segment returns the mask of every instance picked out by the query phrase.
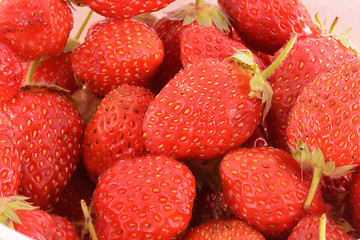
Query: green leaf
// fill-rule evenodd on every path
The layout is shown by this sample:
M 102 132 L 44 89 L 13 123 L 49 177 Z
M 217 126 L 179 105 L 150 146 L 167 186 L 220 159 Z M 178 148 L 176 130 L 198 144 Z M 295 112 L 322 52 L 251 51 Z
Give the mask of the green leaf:
M 325 165 L 325 159 L 323 154 L 319 147 L 315 148 L 311 153 L 311 157 L 312 161 L 316 167 L 318 167 L 320 169 L 324 167 Z

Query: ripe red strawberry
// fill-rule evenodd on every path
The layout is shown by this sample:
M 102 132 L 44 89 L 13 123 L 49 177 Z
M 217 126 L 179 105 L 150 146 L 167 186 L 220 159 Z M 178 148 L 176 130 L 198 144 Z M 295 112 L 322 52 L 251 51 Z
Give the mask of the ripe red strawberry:
M 313 193 L 316 188 L 322 174 L 335 178 L 337 178 L 348 173 L 352 168 L 360 163 L 360 141 L 357 140 L 360 138 L 360 122 L 358 119 L 358 107 L 360 100 L 360 96 L 357 90 L 360 88 L 359 71 L 360 61 L 356 59 L 335 66 L 324 74 L 305 86 L 304 90 L 298 97 L 289 117 L 289 125 L 287 129 L 288 142 L 294 149 L 296 148 L 299 162 L 303 165 L 305 170 L 312 170 L 314 175 Z M 311 200 L 311 195 L 309 195 L 308 204 Z
M 6 45 L 0 41 L 0 90 L 1 88 L 0 97 L 0 101 L 5 101 L 10 99 L 19 91 L 21 80 L 23 75 L 23 71 L 20 60 L 19 60 L 17 55 Z
M 0 178 L 0 197 L 7 197 L 17 195 L 20 183 L 21 161 L 21 156 L 16 146 L 16 143 L 13 142 L 10 136 L 8 136 L 7 132 L 0 132 L 0 167 L 1 171 Z
M 114 18 L 126 19 L 146 12 L 154 12 L 166 7 L 169 4 L 176 0 L 158 0 L 154 1 L 142 0 L 133 1 L 123 0 L 114 1 L 110 0 L 81 0 L 81 2 L 85 4 L 99 14 L 103 16 Z
M 0 40 L 6 43 L 24 60 L 32 60 L 37 59 L 43 56 L 50 56 L 58 54 L 64 49 L 71 30 L 73 26 L 73 18 L 71 10 L 67 2 L 63 0 L 3 0 L 0 6 Z M 16 11 L 16 9 L 21 9 L 21 11 Z
M 237 50 L 246 50 L 251 51 L 240 42 L 235 41 L 225 36 L 217 29 L 213 27 L 199 26 L 195 26 L 184 30 L 182 35 L 180 47 L 180 50 L 182 65 L 185 66 L 195 61 L 199 58 L 215 58 L 219 60 L 223 60 L 228 58 L 235 54 Z M 256 55 L 252 54 L 255 61 L 259 66 L 260 69 L 264 69 L 264 66 L 262 62 Z
M 352 240 L 353 238 L 349 236 L 346 232 L 334 224 L 331 219 L 327 219 L 323 217 L 317 216 L 306 216 L 299 221 L 288 238 L 288 240 L 311 239 L 315 239 L 338 240 Z
M 180 233 L 184 231 L 190 222 L 193 204 L 195 196 L 195 179 L 191 172 L 187 166 L 169 157 L 163 156 L 148 155 L 144 157 L 135 159 L 120 160 L 101 175 L 94 193 L 94 208 L 96 216 L 96 223 L 95 227 L 97 235 L 99 239 L 143 239 L 147 238 L 154 239 L 175 239 Z
M 56 234 L 57 230 L 50 214 L 42 210 L 35 209 L 33 210 L 16 210 L 15 213 L 18 217 L 21 223 L 13 223 L 15 230 L 20 233 L 24 234 L 24 235 L 34 239 L 56 239 Z
M 73 51 L 72 62 L 75 73 L 83 80 L 89 89 L 98 95 L 104 95 L 124 83 L 143 86 L 148 83 L 154 75 L 162 61 L 164 55 L 162 42 L 154 31 L 144 24 L 134 20 L 104 20 L 107 21 L 97 26 L 91 36 Z
M 82 86 L 76 81 L 75 74 L 72 67 L 72 52 L 64 52 L 59 54 L 45 59 L 40 61 L 37 65 L 33 74 L 32 79 L 32 83 L 50 85 L 50 86 L 54 85 L 62 88 L 70 93 L 73 93 Z M 26 73 L 29 69 L 29 64 L 22 64 Z M 24 79 L 23 84 L 27 84 Z
M 208 5 L 204 5 L 202 1 L 197 1 L 197 5 L 191 4 L 177 8 L 160 19 L 155 23 L 154 29 L 158 34 L 164 45 L 165 57 L 157 73 L 156 77 L 153 78 L 149 85 L 149 87 L 157 94 L 164 86 L 164 85 L 178 73 L 182 67 L 180 56 L 180 45 L 183 32 L 187 29 L 197 25 L 206 26 L 210 26 L 219 30 L 225 35 L 231 36 L 229 23 L 217 6 Z
M 260 121 L 263 108 L 260 99 L 249 97 L 251 76 L 244 70 L 232 64 L 214 59 L 200 59 L 192 64 L 188 65 L 167 84 L 150 105 L 145 117 L 143 128 L 146 146 L 152 154 L 164 154 L 179 159 L 203 159 L 219 157 L 239 146 L 251 136 Z
M 360 232 L 360 174 L 358 169 L 356 173 L 357 174 L 353 174 L 350 189 L 349 200 L 350 202 L 349 206 L 349 210 L 351 221 L 352 226 L 359 232 Z
M 254 226 L 267 237 L 279 238 L 287 235 L 296 224 L 306 213 L 304 205 L 311 182 L 309 176 L 301 172 L 301 168 L 290 154 L 284 151 L 270 147 L 259 147 L 261 148 L 243 149 L 237 149 L 227 154 L 223 159 L 220 166 L 220 173 L 222 188 L 225 200 L 232 212 L 239 218 L 246 219 L 250 224 Z M 317 194 L 308 212 L 321 214 L 327 210 L 319 192 Z
M 75 226 L 71 222 L 64 218 L 57 215 L 53 215 L 52 213 L 51 217 L 53 222 L 55 226 L 56 232 L 56 239 L 69 240 L 80 240 L 80 237 L 77 235 Z
M 123 84 L 105 96 L 98 107 L 96 113 L 86 127 L 83 139 L 83 157 L 84 163 L 91 179 L 96 182 L 98 176 L 113 164 L 120 159 L 137 157 L 141 157 L 148 153 L 146 149 L 142 131 L 143 120 L 149 104 L 154 98 L 154 94 L 149 90 L 139 86 L 134 86 Z
M 265 237 L 259 232 L 251 226 L 244 220 L 233 219 L 229 220 L 217 219 L 213 219 L 190 230 L 183 239 L 186 240 L 196 240 L 219 239 L 226 239 L 249 240 L 265 240 Z
M 295 34 L 306 37 L 315 35 L 319 32 L 313 22 L 307 10 L 300 0 L 247 0 L 243 1 L 233 0 L 217 0 L 220 7 L 229 17 L 233 27 L 244 42 L 246 46 L 254 50 L 258 50 L 267 54 L 273 54 L 285 44 L 289 40 L 291 35 Z
M 287 144 L 287 137 L 286 130 L 288 123 L 289 114 L 298 96 L 302 91 L 306 84 L 312 81 L 318 76 L 320 76 L 331 69 L 338 64 L 348 60 L 356 58 L 357 54 L 351 49 L 344 46 L 339 39 L 329 36 L 318 36 L 313 38 L 298 39 L 289 54 L 274 72 L 269 79 L 269 81 L 274 92 L 272 104 L 267 119 L 267 123 L 268 127 L 270 144 L 275 147 L 288 151 L 290 150 Z M 277 55 L 282 51 L 281 50 L 275 54 Z
M 16 96 L 9 101 L 5 102 L 0 102 L 0 132 L 7 132 L 16 144 L 22 158 L 22 163 L 20 193 L 30 197 L 32 202 L 45 209 L 49 208 L 57 201 L 62 189 L 69 179 L 74 171 L 79 160 L 80 154 L 80 146 L 83 129 L 83 122 L 76 108 L 63 96 L 57 93 L 52 93 L 44 89 L 35 89 L 20 91 Z

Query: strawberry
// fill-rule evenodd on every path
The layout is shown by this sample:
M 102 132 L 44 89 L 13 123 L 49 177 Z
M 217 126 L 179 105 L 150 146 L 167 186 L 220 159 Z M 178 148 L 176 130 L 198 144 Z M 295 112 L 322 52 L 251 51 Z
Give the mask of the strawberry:
M 163 88 L 165 84 L 177 74 L 183 66 L 181 62 L 180 45 L 183 32 L 187 29 L 198 25 L 216 28 L 226 36 L 231 36 L 230 26 L 225 17 L 218 7 L 210 5 L 204 4 L 204 1 L 196 1 L 196 4 L 190 4 L 177 8 L 173 11 L 168 13 L 156 22 L 154 28 L 164 45 L 164 49 L 165 53 L 163 62 L 158 71 L 156 77 L 153 78 L 149 85 L 150 89 L 157 93 Z
M 55 226 L 56 232 L 56 239 L 67 240 L 80 240 L 80 237 L 77 235 L 75 225 L 70 222 L 66 219 L 57 215 L 53 215 L 52 213 L 51 217 L 53 222 Z
M 353 227 L 359 232 L 360 232 L 360 183 L 360 174 L 358 169 L 354 175 L 353 173 L 352 181 L 350 187 L 349 201 L 350 201 L 349 207 L 351 222 Z
M 1 42 L 0 43 L 0 87 L 1 91 L 0 96 L 0 101 L 5 101 L 10 99 L 19 91 L 21 80 L 23 75 L 23 71 L 21 63 L 17 56 L 8 46 Z
M 0 167 L 1 171 L 0 178 L 0 197 L 7 197 L 17 195 L 20 183 L 21 161 L 21 157 L 15 143 L 11 139 L 6 133 L 0 131 Z
M 80 145 L 83 129 L 83 122 L 76 108 L 61 94 L 54 92 L 50 92 L 46 89 L 28 88 L 30 89 L 21 91 L 13 98 L 6 102 L 0 102 L 0 132 L 7 132 L 15 143 L 22 158 L 20 193 L 30 197 L 32 202 L 44 209 L 48 209 L 58 200 L 62 189 L 69 179 L 74 171 L 79 160 L 80 154 Z
M 250 224 L 254 226 L 267 237 L 274 238 L 280 238 L 286 236 L 301 218 L 307 213 L 304 209 L 304 205 L 311 183 L 309 176 L 302 173 L 300 168 L 293 157 L 288 153 L 282 150 L 269 147 L 258 147 L 260 148 L 242 149 L 237 149 L 225 155 L 220 165 L 220 173 L 222 189 L 225 200 L 232 212 L 239 218 L 246 219 Z M 319 191 L 308 212 L 321 214 L 327 210 Z
M 228 58 L 235 54 L 237 50 L 250 50 L 240 42 L 235 41 L 221 34 L 219 30 L 213 27 L 199 26 L 195 26 L 185 30 L 182 35 L 180 46 L 180 50 L 182 65 L 185 66 L 195 61 L 199 58 L 215 58 L 221 60 L 227 59 Z M 265 68 L 262 62 L 257 56 L 253 54 L 253 57 L 261 70 Z
M 316 37 L 299 39 L 294 45 L 290 53 L 273 73 L 269 81 L 274 92 L 272 104 L 266 120 L 268 127 L 270 144 L 275 147 L 288 151 L 290 150 L 287 144 L 287 137 L 286 130 L 288 123 L 289 114 L 298 96 L 302 91 L 306 84 L 312 81 L 316 78 L 340 63 L 357 57 L 357 54 L 352 49 L 345 46 L 340 40 L 334 37 L 322 35 Z M 280 50 L 275 56 L 282 52 Z
M 144 157 L 135 159 L 121 159 L 103 173 L 100 177 L 94 193 L 94 209 L 96 217 L 96 223 L 95 227 L 97 235 L 99 239 L 143 239 L 147 238 L 156 239 L 175 239 L 179 234 L 185 230 L 191 218 L 191 214 L 195 195 L 195 179 L 190 170 L 183 164 L 169 157 L 163 156 L 148 155 Z
M 273 54 L 284 45 L 289 40 L 291 35 L 296 34 L 300 37 L 308 37 L 317 35 L 319 33 L 306 8 L 301 2 L 300 0 L 285 0 L 281 1 L 277 0 L 247 0 L 243 1 L 233 0 L 218 0 L 219 7 L 226 13 L 229 18 L 232 25 L 240 37 L 244 42 L 246 46 L 254 50 L 258 50 L 267 54 Z
M 85 130 L 82 144 L 84 153 L 83 155 L 84 163 L 92 180 L 96 181 L 97 177 L 114 163 L 120 159 L 138 157 L 142 156 L 148 153 L 145 147 L 145 143 L 142 134 L 142 126 L 144 117 L 148 106 L 154 97 L 153 93 L 143 87 L 123 84 L 105 96 L 98 107 L 96 113 L 87 125 Z
M 249 50 L 239 51 L 226 61 L 209 58 L 202 58 L 186 66 L 172 79 L 166 85 L 151 103 L 145 117 L 143 128 L 146 146 L 152 154 L 163 154 L 179 159 L 192 159 L 196 160 L 217 158 L 238 147 L 250 137 L 258 125 L 263 112 L 265 117 L 270 105 L 272 91 L 267 83 L 266 79 L 278 65 L 290 50 L 297 37 L 293 36 L 282 54 L 266 69 L 261 72 Z
M 352 240 L 353 238 L 349 236 L 346 232 L 334 224 L 331 219 L 326 219 L 326 217 L 314 216 L 306 216 L 299 221 L 288 238 L 288 240 L 309 239 L 332 240 Z
M 358 140 L 360 136 L 359 130 L 360 124 L 356 113 L 360 98 L 358 91 L 360 84 L 358 72 L 359 72 L 360 61 L 357 59 L 346 62 L 335 67 L 305 86 L 305 88 L 299 96 L 290 114 L 289 125 L 287 131 L 288 139 L 288 143 L 295 148 L 300 140 L 304 141 L 311 150 L 319 147 L 323 152 L 326 162 L 334 162 L 336 166 L 341 166 L 360 163 L 360 143 Z
M 19 232 L 31 238 L 36 239 L 55 239 L 57 230 L 50 214 L 42 210 L 34 209 L 36 210 L 19 210 L 15 211 L 15 212 L 19 219 L 21 223 L 14 223 L 14 229 Z
M 206 159 L 219 157 L 236 148 L 250 137 L 259 123 L 263 108 L 261 100 L 249 97 L 251 76 L 244 70 L 232 64 L 213 59 L 204 58 L 188 65 L 165 86 L 148 108 L 144 121 L 143 129 L 146 146 L 152 154 L 164 154 L 179 159 Z
M 32 83 L 48 85 L 53 86 L 53 85 L 58 86 L 70 93 L 73 93 L 80 88 L 81 85 L 77 83 L 74 72 L 72 66 L 72 52 L 64 52 L 57 55 L 42 60 L 38 63 L 32 76 Z M 26 73 L 29 71 L 29 64 L 23 64 L 23 67 Z M 24 85 L 28 84 L 24 78 L 23 86 Z
M 265 237 L 259 232 L 251 226 L 244 220 L 233 219 L 229 220 L 217 219 L 213 219 L 190 230 L 183 239 L 186 240 L 196 240 L 219 239 L 224 239 L 253 240 L 265 240 Z
M 176 0 L 158 0 L 154 1 L 142 0 L 133 1 L 123 0 L 119 0 L 115 1 L 111 0 L 81 0 L 81 2 L 85 4 L 97 13 L 103 16 L 114 18 L 127 19 L 143 13 L 157 11 L 165 7 Z
M 294 155 L 305 170 L 313 171 L 313 184 L 307 200 L 306 207 L 308 207 L 322 175 L 326 175 L 334 178 L 338 178 L 348 173 L 351 169 L 360 164 L 360 143 L 358 140 L 360 137 L 360 122 L 358 119 L 357 109 L 360 101 L 360 96 L 357 91 L 360 88 L 359 73 L 360 60 L 356 59 L 335 66 L 324 74 L 307 84 L 297 99 L 295 104 L 289 116 L 289 124 L 287 130 L 288 142 L 289 146 L 295 150 Z
M 71 10 L 67 2 L 60 0 L 3 0 L 0 6 L 0 40 L 6 43 L 24 60 L 34 60 L 44 56 L 50 56 L 58 54 L 64 49 L 71 30 L 73 26 L 73 18 Z M 22 11 L 15 11 L 20 8 Z
M 74 225 L 65 219 L 56 215 L 50 214 L 45 211 L 38 209 L 30 204 L 24 196 L 12 196 L 10 197 L 6 197 L 0 198 L 1 205 L 0 214 L 0 223 L 32 239 L 49 239 L 80 240 L 79 236 L 76 234 Z
M 162 61 L 164 55 L 162 42 L 154 31 L 144 24 L 134 20 L 117 20 L 106 20 L 97 26 L 90 37 L 78 47 L 74 51 L 72 57 L 72 64 L 75 72 L 91 91 L 98 95 L 104 95 L 124 83 L 143 86 L 148 83 L 154 75 Z

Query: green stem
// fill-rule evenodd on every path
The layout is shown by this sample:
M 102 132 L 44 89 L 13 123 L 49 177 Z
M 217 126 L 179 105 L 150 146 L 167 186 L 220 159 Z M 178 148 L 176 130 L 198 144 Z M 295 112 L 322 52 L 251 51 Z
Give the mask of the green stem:
M 33 76 L 37 66 L 40 61 L 40 59 L 35 59 L 37 60 L 34 60 L 30 63 L 27 75 L 26 82 L 27 84 L 31 84 L 32 82 Z
M 90 234 L 92 239 L 94 240 L 98 240 L 94 226 L 92 220 L 89 210 L 85 201 L 82 198 L 81 203 L 81 207 L 84 214 L 85 220 L 85 227 L 86 225 L 89 229 Z
M 320 219 L 319 230 L 319 240 L 326 240 L 326 224 L 327 220 L 326 218 L 326 214 L 323 214 Z
M 273 63 L 267 68 L 263 71 L 261 73 L 263 79 L 267 79 L 274 71 L 280 64 L 285 58 L 288 54 L 292 48 L 297 38 L 297 35 L 293 35 L 288 43 L 284 49 Z
M 333 22 L 330 28 L 329 33 L 329 34 L 333 34 L 334 29 L 338 22 L 339 18 L 340 17 L 336 17 Z
M 74 38 L 75 40 L 79 40 L 80 37 L 82 33 L 89 21 L 91 16 L 92 16 L 93 12 L 94 11 L 90 9 L 87 15 L 79 29 Z
M 314 167 L 313 174 L 312 182 L 310 187 L 308 195 L 305 203 L 304 208 L 307 209 L 309 208 L 311 204 L 317 190 L 320 180 L 322 176 L 322 172 L 316 167 Z
M 196 0 L 196 6 L 199 7 L 204 7 L 204 0 Z

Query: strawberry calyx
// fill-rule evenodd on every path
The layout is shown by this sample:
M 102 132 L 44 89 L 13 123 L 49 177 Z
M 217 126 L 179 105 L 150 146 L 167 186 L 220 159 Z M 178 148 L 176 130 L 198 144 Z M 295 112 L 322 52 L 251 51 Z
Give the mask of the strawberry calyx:
M 26 201 L 30 198 L 24 196 L 18 195 L 17 196 L 3 197 L 0 198 L 0 223 L 4 225 L 13 229 L 14 229 L 14 227 L 13 223 L 21 224 L 20 218 L 19 218 L 15 212 L 17 210 L 33 210 L 38 208 L 32 205 L 28 202 Z
M 191 3 L 184 6 L 180 9 L 169 13 L 168 18 L 172 20 L 183 20 L 183 25 L 188 25 L 196 21 L 197 21 L 200 26 L 210 26 L 213 24 L 222 32 L 231 33 L 229 21 L 218 7 L 214 6 L 208 4 L 200 3 L 201 1 L 196 2 L 198 5 Z
M 317 27 L 320 31 L 321 34 L 325 36 L 329 36 L 332 37 L 340 42 L 345 48 L 350 49 L 358 55 L 359 54 L 359 50 L 357 46 L 354 45 L 348 37 L 349 34 L 351 30 L 351 28 L 346 29 L 346 30 L 338 35 L 337 35 L 333 33 L 336 26 L 339 20 L 339 17 L 335 17 L 330 27 L 329 31 L 327 31 L 325 25 L 325 21 L 323 22 L 321 22 L 317 13 L 315 16 L 316 22 L 318 23 Z
M 256 63 L 251 51 L 247 50 L 236 50 L 236 53 L 226 60 L 232 61 L 239 67 L 243 68 L 252 78 L 250 81 L 251 92 L 249 93 L 249 97 L 261 99 L 263 104 L 265 104 L 263 116 L 263 121 L 270 110 L 273 93 L 273 91 L 268 81 L 267 80 L 271 75 L 274 71 L 286 57 L 292 48 L 297 39 L 297 35 L 293 35 L 284 49 L 277 58 L 273 62 L 270 66 L 265 69 L 266 70 L 261 71 Z
M 323 174 L 332 178 L 338 178 L 353 171 L 353 169 L 358 165 L 345 165 L 337 167 L 335 166 L 335 162 L 327 162 L 320 148 L 316 148 L 311 152 L 309 148 L 301 139 L 297 145 L 296 149 L 293 153 L 293 156 L 300 165 L 303 170 L 308 171 L 312 171 L 313 173 L 312 182 L 310 188 L 304 207 L 305 209 L 309 208 L 314 197 L 320 181 Z

